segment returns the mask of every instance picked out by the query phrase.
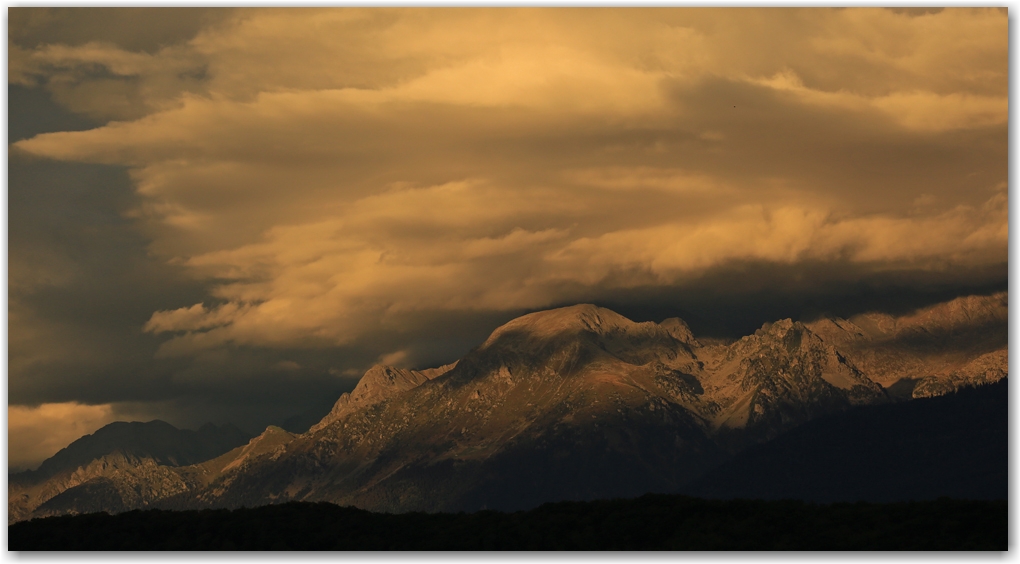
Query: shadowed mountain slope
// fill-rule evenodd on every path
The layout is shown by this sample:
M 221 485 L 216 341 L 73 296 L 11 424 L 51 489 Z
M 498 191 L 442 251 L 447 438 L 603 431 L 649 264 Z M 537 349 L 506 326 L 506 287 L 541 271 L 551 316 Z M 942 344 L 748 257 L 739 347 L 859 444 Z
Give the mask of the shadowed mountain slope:
M 992 384 L 967 388 L 942 396 L 889 405 L 862 407 L 811 421 L 765 444 L 747 449 L 684 490 L 692 496 L 762 499 L 799 499 L 819 502 L 856 501 L 883 502 L 934 499 L 945 496 L 961 499 L 1006 499 L 1008 492 L 1008 404 L 1007 379 Z

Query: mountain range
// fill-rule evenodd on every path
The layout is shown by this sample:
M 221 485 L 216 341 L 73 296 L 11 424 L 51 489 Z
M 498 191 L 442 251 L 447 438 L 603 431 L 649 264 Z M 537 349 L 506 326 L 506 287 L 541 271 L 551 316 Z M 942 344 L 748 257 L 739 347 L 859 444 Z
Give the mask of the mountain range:
M 1007 294 L 999 294 L 963 297 L 901 316 L 871 313 L 845 319 L 826 317 L 805 323 L 788 319 L 765 324 L 753 334 L 731 342 L 697 338 L 682 319 L 636 323 L 612 311 L 588 304 L 531 313 L 497 328 L 488 339 L 453 364 L 422 370 L 377 365 L 368 370 L 352 392 L 343 394 L 324 418 L 302 434 L 271 426 L 249 441 L 198 460 L 114 449 L 90 461 L 60 453 L 42 465 L 64 469 L 49 477 L 39 473 L 10 480 L 9 521 L 54 514 L 152 507 L 179 509 L 252 506 L 292 501 L 326 501 L 384 512 L 527 509 L 548 501 L 597 499 L 683 491 L 725 470 L 727 462 L 786 436 L 792 429 L 870 406 L 899 407 L 969 386 L 999 381 L 1007 376 Z

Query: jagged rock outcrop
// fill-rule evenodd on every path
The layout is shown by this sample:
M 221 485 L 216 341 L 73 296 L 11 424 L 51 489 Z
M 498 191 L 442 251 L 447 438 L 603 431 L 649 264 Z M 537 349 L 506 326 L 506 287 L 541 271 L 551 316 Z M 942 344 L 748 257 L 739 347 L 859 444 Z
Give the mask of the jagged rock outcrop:
M 409 370 L 383 365 L 375 365 L 364 374 L 352 392 L 342 394 L 328 415 L 319 422 L 311 426 L 309 432 L 317 431 L 351 411 L 371 406 L 401 392 L 414 388 L 429 380 L 441 376 L 457 365 L 455 363 L 424 370 Z
M 772 438 L 792 427 L 823 414 L 841 410 L 854 405 L 881 402 L 887 399 L 883 388 L 868 378 L 846 357 L 813 333 L 802 323 L 788 319 L 765 325 L 755 333 L 727 346 L 704 352 L 703 356 L 709 363 L 707 385 L 720 404 L 725 406 L 714 419 L 715 426 L 723 430 L 739 429 L 740 444 Z

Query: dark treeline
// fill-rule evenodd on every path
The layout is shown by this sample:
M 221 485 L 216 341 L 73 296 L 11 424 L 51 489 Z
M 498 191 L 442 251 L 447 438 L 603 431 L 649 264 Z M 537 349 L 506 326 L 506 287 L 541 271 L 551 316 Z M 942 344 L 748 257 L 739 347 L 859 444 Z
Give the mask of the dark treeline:
M 293 503 L 235 510 L 213 509 L 194 511 L 137 510 L 112 516 L 104 513 L 36 519 L 8 526 L 9 550 L 990 550 L 1007 551 L 1007 501 L 943 500 L 881 504 L 864 503 L 819 505 L 796 501 L 706 500 L 680 496 L 648 495 L 630 500 L 550 503 L 529 511 L 505 513 L 491 511 L 451 514 L 382 514 L 325 503 Z

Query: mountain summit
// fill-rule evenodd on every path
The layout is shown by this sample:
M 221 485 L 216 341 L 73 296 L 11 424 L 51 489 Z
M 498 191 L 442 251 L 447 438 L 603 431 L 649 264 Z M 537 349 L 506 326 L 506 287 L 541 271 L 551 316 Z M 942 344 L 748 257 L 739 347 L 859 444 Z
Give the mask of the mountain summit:
M 805 422 L 862 405 L 887 404 L 905 396 L 890 392 L 899 380 L 875 363 L 901 349 L 926 366 L 952 360 L 944 372 L 928 372 L 931 394 L 971 381 L 992 381 L 1006 376 L 1005 344 L 987 340 L 1004 322 L 1005 296 L 968 297 L 963 308 L 954 301 L 902 318 L 821 319 L 807 324 L 787 319 L 765 324 L 756 332 L 732 343 L 700 342 L 681 319 L 637 323 L 605 308 L 585 304 L 528 314 L 504 324 L 457 362 L 423 371 L 378 365 L 369 369 L 353 391 L 340 397 L 328 415 L 302 435 L 271 428 L 248 444 L 212 460 L 183 467 L 159 466 L 161 474 L 149 471 L 165 496 L 144 502 L 167 508 L 240 507 L 294 500 L 322 500 L 380 511 L 522 509 L 553 500 L 628 497 L 650 492 L 675 492 L 749 446 L 766 442 Z M 93 490 L 114 498 L 113 490 L 87 481 L 71 487 L 48 505 L 50 511 L 74 511 L 94 499 Z M 947 357 L 943 340 L 949 328 L 959 346 Z M 114 511 L 136 503 L 121 496 L 109 504 Z M 119 478 L 109 473 L 96 477 L 116 482 Z
M 556 335 L 588 332 L 593 334 L 604 335 L 614 332 L 626 332 L 642 326 L 654 326 L 655 324 L 642 324 L 636 323 L 610 310 L 590 304 L 581 304 L 572 306 L 532 313 L 517 318 L 496 329 L 482 346 L 511 333 L 526 333 L 535 337 L 550 337 Z

